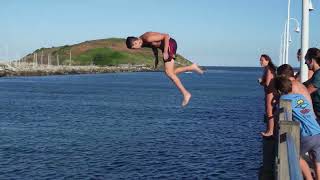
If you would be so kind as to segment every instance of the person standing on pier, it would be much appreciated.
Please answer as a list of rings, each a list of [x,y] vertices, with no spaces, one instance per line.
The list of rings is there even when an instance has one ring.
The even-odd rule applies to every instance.
[[[302,49],[298,49],[297,54],[297,59],[300,64],[300,62],[302,57],[301,50]],[[301,79],[300,75],[300,71],[299,71],[294,75],[296,76],[294,76],[296,80],[300,81]],[[312,77],[313,73],[313,71],[312,70],[308,70],[308,79],[310,79]]]
[[[306,97],[301,94],[293,92],[293,85],[291,80],[284,76],[280,76],[275,79],[275,86],[276,90],[280,92],[281,96],[280,99],[287,100],[291,102],[293,120],[300,122],[300,155],[302,156],[307,152],[313,156],[314,164],[317,180],[320,180],[320,127],[316,120],[316,117],[310,102]],[[309,166],[304,159],[300,156],[300,166],[303,174],[306,180],[313,180],[310,170]]]
[[[308,90],[311,96],[315,113],[318,119],[319,122],[320,118],[320,50],[316,48],[309,48],[307,52],[305,58],[305,63],[308,67],[308,69],[314,72],[313,76],[307,81],[304,83]]]
[[[274,79],[276,71],[276,67],[269,56],[265,54],[262,54],[260,58],[260,66],[264,68],[264,72],[262,77],[260,83],[264,88],[265,96],[265,118],[267,122],[267,127],[266,131],[261,133],[264,137],[272,136],[274,131],[274,115],[276,100],[276,92],[274,88]]]
[[[162,50],[165,72],[166,74],[172,81],[180,91],[183,96],[182,107],[186,106],[188,104],[192,94],[188,92],[183,85],[177,75],[183,72],[190,71],[194,71],[200,74],[203,74],[203,71],[199,68],[197,64],[193,64],[189,66],[175,68],[174,60],[175,60],[177,48],[177,44],[175,40],[166,33],[152,32],[147,32],[138,37],[127,37],[126,42],[127,48],[132,49],[138,49],[143,47],[147,47],[152,49],[155,57],[155,68],[157,68],[158,62],[158,49]]]

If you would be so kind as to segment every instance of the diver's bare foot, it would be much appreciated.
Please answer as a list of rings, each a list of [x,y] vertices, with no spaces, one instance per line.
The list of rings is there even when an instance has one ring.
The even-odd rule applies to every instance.
[[[184,94],[184,99],[182,103],[182,107],[184,107],[188,104],[191,97],[191,94],[189,93],[185,95]]]
[[[199,74],[203,74],[203,69],[202,71],[198,65],[194,63],[194,64],[191,65],[194,71],[195,71]]]
[[[267,137],[269,137],[273,135],[273,131],[268,131],[266,132],[261,132],[262,136]]]

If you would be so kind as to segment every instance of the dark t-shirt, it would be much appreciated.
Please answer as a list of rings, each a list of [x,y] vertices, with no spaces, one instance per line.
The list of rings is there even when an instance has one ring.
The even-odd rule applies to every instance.
[[[311,94],[312,102],[313,102],[314,110],[316,113],[318,117],[320,114],[320,69],[315,72],[310,80],[310,82],[316,89],[317,87],[317,90]]]

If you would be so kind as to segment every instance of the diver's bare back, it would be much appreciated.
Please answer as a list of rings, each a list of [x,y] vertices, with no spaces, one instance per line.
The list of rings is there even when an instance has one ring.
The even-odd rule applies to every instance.
[[[162,43],[161,39],[160,41],[155,41],[149,39],[154,39],[150,37],[158,36],[156,37],[159,38],[163,39],[164,38],[162,33],[154,32],[147,32],[140,36],[140,37],[143,41],[144,46],[146,47],[157,48],[161,48]]]

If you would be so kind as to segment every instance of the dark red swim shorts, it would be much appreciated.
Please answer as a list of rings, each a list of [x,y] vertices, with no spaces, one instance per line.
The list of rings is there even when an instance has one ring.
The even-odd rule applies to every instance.
[[[168,55],[169,57],[166,61],[164,58],[164,62],[169,62],[174,59],[175,59],[175,57],[177,49],[177,42],[172,38],[170,38],[169,42],[169,46]]]

